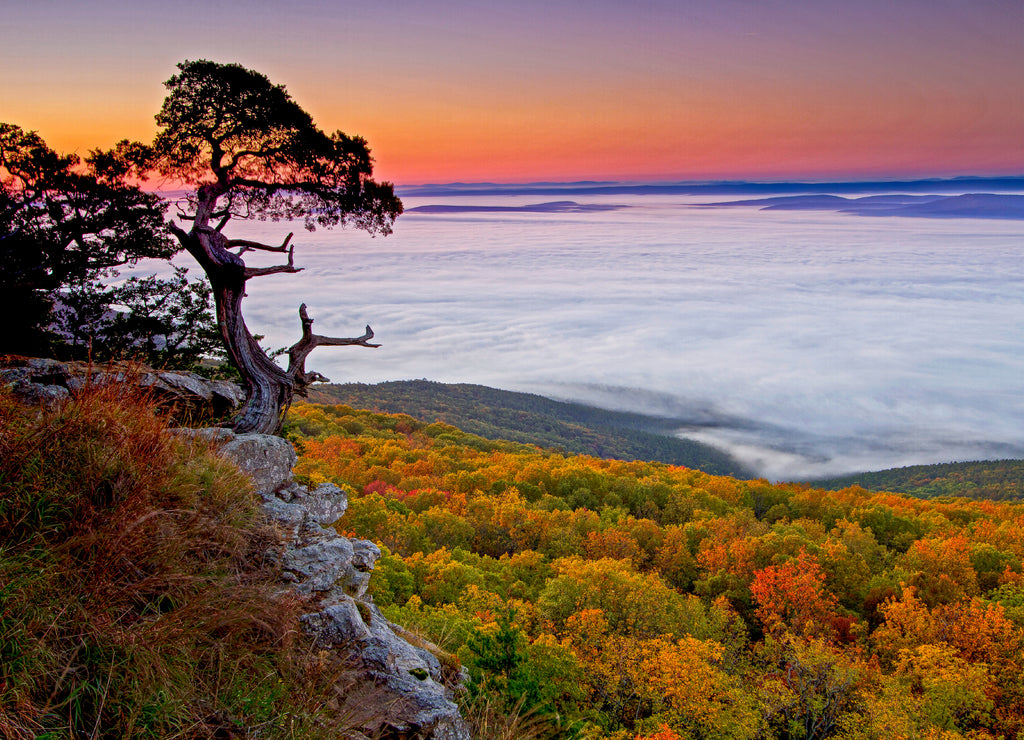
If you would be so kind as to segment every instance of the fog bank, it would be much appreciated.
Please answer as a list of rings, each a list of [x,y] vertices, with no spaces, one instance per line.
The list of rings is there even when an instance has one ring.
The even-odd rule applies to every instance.
[[[356,337],[369,322],[382,348],[318,348],[306,365],[339,382],[415,379],[477,383],[681,419],[680,435],[719,445],[769,478],[802,478],[909,464],[1024,455],[1024,223],[967,219],[870,219],[834,212],[762,211],[755,207],[693,208],[694,197],[615,195],[574,198],[589,209],[406,213],[390,237],[372,239],[355,231],[296,233],[296,262],[306,271],[251,280],[244,312],[249,326],[271,347],[291,345],[299,335],[298,304],[306,301],[319,333]],[[406,199],[406,204],[523,208],[537,202],[534,195]],[[258,224],[249,233],[278,244],[288,225]]]

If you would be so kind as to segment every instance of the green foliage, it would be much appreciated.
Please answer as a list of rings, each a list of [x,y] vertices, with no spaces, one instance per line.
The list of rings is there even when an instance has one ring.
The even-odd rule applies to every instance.
[[[472,656],[471,665],[479,673],[483,671],[496,675],[507,681],[513,680],[521,673],[520,668],[527,660],[525,648],[526,641],[521,631],[512,624],[513,614],[509,613],[500,617],[495,624],[496,629],[488,631],[476,630],[466,643],[466,647]]]
[[[0,258],[5,268],[0,274],[0,309],[9,322],[0,345],[0,351],[27,354],[46,352],[56,338],[46,330],[55,296],[61,289],[105,276],[111,268],[153,257],[169,257],[174,251],[163,223],[164,204],[160,197],[128,183],[141,175],[150,152],[145,148],[122,141],[113,151],[94,151],[83,161],[76,155],[57,155],[35,132],[27,132],[12,124],[0,123]]]
[[[404,605],[415,592],[415,579],[402,558],[394,556],[386,546],[381,545],[381,557],[376,561],[370,583],[369,592],[373,599],[375,604],[382,608],[395,604]]]
[[[58,354],[101,361],[130,358],[138,359],[153,367],[191,368],[205,358],[223,358],[224,352],[217,327],[211,290],[204,281],[188,281],[186,268],[176,267],[172,279],[130,277],[121,284],[111,286],[99,281],[74,284],[61,294],[60,303],[54,311],[52,328],[64,341],[65,347],[60,348]]]
[[[1024,627],[1024,584],[1018,583],[1006,583],[990,591],[987,597],[1005,610],[1006,616],[1019,626]]]
[[[578,404],[557,402],[536,395],[503,391],[469,384],[444,384],[422,380],[379,383],[375,385],[353,384],[315,386],[310,392],[310,400],[320,403],[343,404],[392,413],[406,414],[427,422],[443,422],[488,439],[510,440],[568,452],[624,460],[655,460],[697,468],[711,473],[743,476],[748,474],[739,463],[712,447],[674,437],[673,432],[683,423],[678,420],[603,410]]]
[[[466,663],[472,675],[467,700],[471,704],[486,697],[492,700],[497,697],[499,710],[506,713],[525,712],[545,721],[553,728],[560,726],[564,714],[578,709],[578,703],[583,697],[579,688],[580,668],[572,653],[553,641],[540,641],[532,643],[515,623],[515,613],[511,610],[498,617],[497,621],[475,629],[466,641],[462,654],[468,656]]]
[[[826,489],[836,489],[857,485],[871,491],[893,491],[921,498],[962,497],[973,499],[1004,500],[1024,499],[1024,460],[1005,460],[970,462],[962,462],[915,466],[814,481],[812,485]]]

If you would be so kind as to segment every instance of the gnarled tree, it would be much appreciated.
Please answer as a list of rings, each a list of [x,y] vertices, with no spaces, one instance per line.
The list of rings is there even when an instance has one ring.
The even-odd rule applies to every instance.
[[[200,60],[183,62],[166,85],[170,92],[156,118],[160,130],[153,145],[157,167],[163,174],[195,189],[178,215],[181,224],[171,223],[171,232],[204,269],[214,292],[219,328],[231,359],[241,374],[249,396],[233,422],[235,430],[277,433],[293,395],[323,376],[305,371],[305,357],[318,345],[374,346],[369,325],[362,337],[338,338],[315,335],[304,305],[299,309],[303,336],[289,351],[289,366],[285,371],[264,353],[244,322],[241,305],[248,279],[279,273],[294,273],[294,247],[290,245],[291,234],[278,246],[227,237],[224,230],[234,219],[303,219],[307,229],[352,225],[374,234],[387,234],[403,208],[390,183],[376,183],[372,178],[372,161],[365,140],[338,132],[327,136],[285,90],[261,74],[237,65]],[[247,267],[241,256],[252,249],[286,254],[284,264],[268,267]]]

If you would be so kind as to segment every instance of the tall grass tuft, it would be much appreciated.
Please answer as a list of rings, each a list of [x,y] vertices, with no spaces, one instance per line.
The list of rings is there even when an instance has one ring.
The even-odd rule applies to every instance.
[[[462,708],[472,736],[477,740],[551,740],[558,737],[567,737],[549,719],[524,708],[521,701],[509,708],[501,699],[485,693],[480,693]]]
[[[153,400],[123,386],[88,387],[71,400],[50,409],[27,407],[0,390],[0,738],[74,738],[338,737],[338,728],[317,699],[337,677],[316,671],[296,628],[300,602],[280,594],[278,575],[264,556],[276,543],[274,530],[263,524],[247,478],[195,440],[170,433]]]

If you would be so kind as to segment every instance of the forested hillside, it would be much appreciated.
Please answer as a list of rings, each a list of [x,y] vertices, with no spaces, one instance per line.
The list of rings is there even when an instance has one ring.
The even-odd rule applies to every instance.
[[[317,385],[309,390],[309,400],[320,403],[350,405],[356,408],[406,414],[428,422],[443,422],[488,439],[505,439],[599,457],[628,460],[654,460],[691,467],[718,474],[746,477],[752,474],[725,453],[713,447],[673,436],[675,430],[686,424],[686,420],[604,410],[580,404],[559,402],[538,395],[505,391],[473,384],[445,384],[424,380],[387,382],[373,385],[361,384]]]
[[[1024,460],[1001,460],[997,461],[963,462],[914,466],[875,472],[857,474],[812,482],[813,486],[830,489],[836,489],[859,485],[871,491],[887,491],[905,493],[916,497],[927,498],[950,496],[995,500],[1018,500],[1024,498]]]
[[[388,617],[438,643],[469,668],[474,679],[462,701],[478,727],[491,727],[489,737],[657,738],[940,738],[1005,739],[1024,734],[1024,508],[1018,503],[958,500],[928,501],[853,487],[835,491],[723,477],[661,463],[618,461],[561,454],[515,443],[486,440],[444,424],[335,406],[302,405],[290,413],[288,431],[301,451],[297,472],[314,482],[330,480],[350,491],[350,506],[339,527],[377,541],[383,549],[370,589]]]

